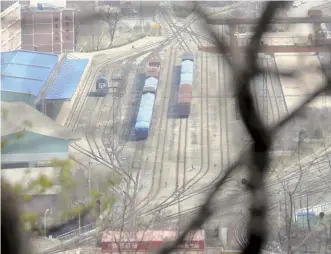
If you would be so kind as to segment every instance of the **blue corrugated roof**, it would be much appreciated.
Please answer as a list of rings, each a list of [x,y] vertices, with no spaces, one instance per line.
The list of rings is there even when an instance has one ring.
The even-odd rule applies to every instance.
[[[48,90],[46,97],[46,99],[51,99],[55,100],[60,99],[71,99],[75,91],[83,73],[88,63],[88,59],[66,59],[61,67],[57,77],[55,81]]]
[[[51,72],[57,63],[58,59],[58,55],[40,53],[27,51],[14,51],[10,52],[2,52],[1,55],[1,90],[22,93],[30,93],[36,96],[38,96],[41,90],[48,78]]]

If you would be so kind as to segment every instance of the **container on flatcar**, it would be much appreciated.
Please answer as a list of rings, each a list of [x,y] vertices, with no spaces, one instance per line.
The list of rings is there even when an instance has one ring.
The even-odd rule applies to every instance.
[[[150,77],[146,78],[143,89],[143,93],[156,93],[158,85],[158,79],[154,77]]]
[[[108,84],[108,80],[106,76],[104,75],[100,75],[96,80],[96,94],[102,96],[106,95],[108,92],[109,87]]]

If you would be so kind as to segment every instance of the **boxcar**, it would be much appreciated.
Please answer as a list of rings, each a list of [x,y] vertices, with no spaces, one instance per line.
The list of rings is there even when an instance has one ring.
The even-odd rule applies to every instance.
[[[182,62],[181,67],[181,73],[193,73],[194,69],[194,62],[193,62],[189,60],[186,60]]]
[[[193,83],[193,73],[181,73],[180,78],[180,84],[188,84],[192,85]]]
[[[192,85],[183,83],[181,84],[180,85],[179,90],[179,94],[188,94],[186,93],[192,94]]]
[[[143,93],[153,93],[155,94],[157,90],[158,84],[158,79],[154,77],[150,77],[146,78],[143,89]]]
[[[152,120],[154,106],[155,100],[155,95],[151,93],[147,93],[142,95],[140,106],[137,117],[135,127],[135,135],[137,140],[142,140],[147,138],[148,136]]]

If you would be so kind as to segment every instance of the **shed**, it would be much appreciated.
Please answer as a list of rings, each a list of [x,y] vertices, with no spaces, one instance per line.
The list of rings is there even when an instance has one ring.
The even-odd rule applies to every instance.
[[[1,52],[1,83],[2,101],[13,102],[22,101],[30,105],[34,105],[34,100],[40,93],[53,69],[54,69],[58,61],[58,55],[40,53],[25,51],[13,51],[9,52]]]
[[[68,57],[65,55],[58,56],[58,55],[27,51],[17,50],[18,51],[5,52],[1,53],[2,60],[1,77],[1,89],[2,101],[11,102],[23,102],[36,108],[53,119],[55,119],[61,108],[64,102],[72,99],[77,89],[78,85],[88,63],[88,59],[76,59]]]
[[[73,140],[77,140],[79,137],[62,126],[54,122],[49,118],[30,106],[22,102],[1,102],[2,111],[1,134],[2,143],[5,144],[1,152],[1,162],[2,168],[13,168],[32,167],[47,163],[54,159],[68,159],[68,153],[69,145]]]

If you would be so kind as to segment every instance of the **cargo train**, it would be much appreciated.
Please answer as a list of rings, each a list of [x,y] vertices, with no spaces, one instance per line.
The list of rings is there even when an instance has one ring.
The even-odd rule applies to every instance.
[[[135,135],[137,140],[144,140],[148,138],[149,133],[151,126],[154,107],[158,86],[159,80],[159,76],[161,64],[160,59],[156,58],[157,57],[151,56],[148,61],[145,73],[145,77],[142,95],[137,117],[135,125]]]
[[[192,90],[194,75],[194,58],[193,54],[189,52],[185,52],[182,56],[179,87],[178,99],[177,110],[179,116],[182,117],[188,117],[190,113],[192,97]]]

